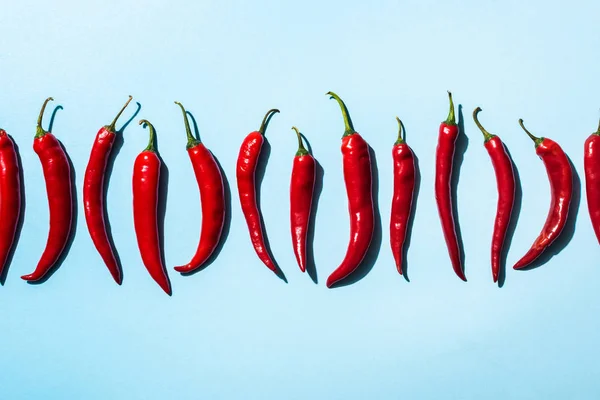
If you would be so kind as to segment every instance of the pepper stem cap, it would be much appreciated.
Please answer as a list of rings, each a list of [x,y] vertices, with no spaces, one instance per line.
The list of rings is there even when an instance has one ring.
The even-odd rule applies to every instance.
[[[261,135],[264,135],[269,122],[271,118],[275,113],[281,112],[277,109],[272,109],[268,111],[264,117],[260,127],[258,131]]]
[[[309,154],[308,150],[305,147],[303,143],[302,136],[300,132],[297,127],[293,126],[292,128],[295,132],[297,136],[298,142],[298,149],[296,153],[296,156],[303,156]]]
[[[351,119],[347,108],[343,100],[335,93],[330,91],[325,94],[330,95],[330,99],[335,99],[339,103],[342,113],[344,121],[345,127],[345,131],[342,137],[345,137],[356,133]]]
[[[523,123],[523,119],[519,119],[519,123],[521,127],[534,142],[536,148],[543,142],[544,138],[542,137],[537,137],[530,133],[525,127]]]
[[[193,147],[201,143],[201,141],[197,139],[192,135],[190,126],[186,111],[184,107],[180,102],[177,101],[173,102],[178,105],[180,107],[183,114],[185,127],[186,130],[187,142],[186,148],[188,149]]]
[[[38,117],[36,129],[36,133],[35,138],[39,138],[43,136],[48,132],[44,130],[41,125],[42,123],[42,119],[47,105],[49,101],[54,101],[53,97],[48,97],[44,102]]]
[[[444,122],[446,125],[453,126],[457,125],[456,122],[454,106],[453,97],[452,99],[452,94],[449,90],[448,92],[449,102],[449,113],[447,118]]]

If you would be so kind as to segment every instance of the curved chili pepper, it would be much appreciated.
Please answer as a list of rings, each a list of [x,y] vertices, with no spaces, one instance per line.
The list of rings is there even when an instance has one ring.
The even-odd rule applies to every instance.
[[[0,222],[0,263],[0,275],[1,277],[9,254],[13,246],[21,209],[21,198],[20,175],[18,159],[14,142],[8,135],[5,130],[0,129]]]
[[[522,269],[531,263],[542,254],[543,251],[555,241],[562,231],[567,221],[573,190],[573,174],[571,166],[567,156],[558,143],[550,139],[542,137],[538,138],[533,135],[524,127],[522,118],[518,121],[522,128],[535,143],[536,153],[544,163],[548,176],[551,188],[551,202],[549,212],[545,223],[540,234],[536,239],[528,252],[514,265],[513,269]]]
[[[343,163],[344,180],[345,180],[350,218],[350,240],[345,257],[340,265],[328,278],[326,284],[329,288],[355,271],[363,260],[370,246],[374,230],[374,210],[372,194],[372,178],[371,163],[368,143],[355,131],[347,109],[344,103],[338,95],[332,92],[326,94],[338,102],[341,108],[345,126],[341,147]]]
[[[237,161],[236,174],[238,190],[242,209],[249,231],[252,244],[258,256],[265,265],[276,274],[278,271],[277,267],[270,254],[265,243],[260,211],[258,207],[256,195],[255,173],[261,151],[264,141],[264,134],[271,116],[280,111],[276,109],[272,109],[267,112],[258,131],[254,131],[247,135],[241,145]]]
[[[503,249],[506,235],[511,218],[514,203],[515,193],[515,178],[511,160],[501,139],[496,135],[491,134],[485,130],[479,121],[477,115],[482,109],[478,106],[473,112],[473,118],[476,124],[483,134],[484,138],[484,145],[491,159],[496,177],[498,196],[497,208],[492,238],[491,253],[491,262],[493,281],[497,283],[499,274]]]
[[[291,230],[294,253],[298,264],[302,272],[306,272],[306,251],[308,227],[310,216],[313,197],[314,187],[316,176],[315,159],[304,146],[301,135],[296,127],[291,127],[296,133],[298,141],[298,149],[294,158],[291,177],[290,192],[290,212]]]
[[[599,122],[598,130],[590,135],[585,142],[584,149],[584,166],[586,185],[586,193],[589,213],[594,231],[599,242],[600,242],[600,148],[600,124]]]
[[[167,294],[171,296],[171,286],[162,261],[159,237],[157,212],[158,202],[158,196],[161,162],[156,152],[155,143],[155,130],[152,124],[143,118],[138,124],[145,124],[149,129],[149,141],[147,146],[136,158],[134,163],[132,183],[133,191],[133,213],[136,236],[141,256],[144,264],[151,276]]]
[[[70,236],[73,214],[73,206],[70,167],[65,151],[54,135],[48,131],[43,130],[41,126],[42,119],[47,103],[54,100],[50,96],[44,102],[38,118],[36,133],[33,144],[33,148],[40,160],[43,170],[49,205],[49,232],[46,247],[33,273],[20,277],[27,281],[37,281],[43,278],[54,265],[62,253]]]
[[[461,259],[455,223],[455,218],[452,206],[451,185],[451,181],[456,141],[459,135],[459,129],[455,119],[454,105],[451,93],[448,92],[450,104],[450,109],[448,118],[440,124],[438,142],[436,153],[435,194],[438,210],[447,247],[454,271],[459,278],[466,281]]]
[[[98,132],[93,144],[84,177],[83,197],[85,218],[90,235],[95,246],[116,283],[120,285],[122,282],[122,274],[117,262],[112,245],[110,241],[105,222],[106,220],[104,199],[105,181],[105,175],[108,161],[116,136],[116,122],[132,99],[129,95],[129,99],[118,113],[110,125],[103,126]]]
[[[390,224],[390,241],[392,251],[399,274],[403,275],[402,266],[402,258],[403,250],[408,228],[408,222],[411,212],[414,193],[416,175],[415,168],[414,155],[412,150],[406,143],[402,135],[402,122],[397,116],[396,118],[399,127],[398,136],[392,150],[392,154],[394,165],[393,175],[394,177],[394,182]]]
[[[201,233],[196,252],[189,263],[174,268],[177,272],[188,273],[199,268],[212,254],[219,242],[225,219],[225,210],[224,187],[222,175],[215,159],[212,154],[199,139],[193,137],[185,109],[181,103],[175,102],[182,109],[187,137],[186,148],[191,161],[199,188],[202,212],[202,220]]]

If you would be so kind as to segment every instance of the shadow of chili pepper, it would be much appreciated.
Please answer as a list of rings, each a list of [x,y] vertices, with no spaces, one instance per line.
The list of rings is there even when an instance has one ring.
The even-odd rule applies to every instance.
[[[256,169],[255,178],[256,176],[256,193],[257,203],[259,206],[259,211],[261,223],[263,230],[264,239],[267,250],[269,252],[277,270],[275,274],[286,283],[288,283],[287,279],[273,255],[271,249],[266,227],[260,207],[261,201],[261,188],[265,173],[269,157],[270,159],[271,147],[269,142],[265,135],[264,141]],[[269,121],[270,119],[273,114],[269,115]]]
[[[312,204],[307,235],[307,245],[306,254],[307,258],[306,271],[309,276],[314,283],[318,285],[318,279],[314,254],[314,242],[316,218],[319,202],[323,187],[324,170],[318,160],[315,157],[315,179]],[[309,141],[302,133],[301,135],[311,155],[313,152]]]
[[[124,138],[123,133],[126,127],[134,120],[141,110],[141,104],[136,101],[137,108],[130,118],[125,122],[121,128],[116,131],[115,139],[114,141],[112,150],[109,154],[105,175],[105,179],[103,197],[106,213],[105,223],[105,227],[108,235],[108,239],[114,254],[117,266],[120,271],[122,279],[124,278],[121,260],[113,239],[110,219],[108,215],[107,202],[108,189],[110,182],[115,161],[124,143]]]
[[[225,207],[224,222],[220,239],[214,251],[204,264],[194,271],[180,274],[184,276],[191,276],[203,270],[214,262],[220,253],[229,235],[231,223],[231,190],[229,181],[218,159],[211,151],[212,154],[221,173],[223,179],[224,197]],[[194,135],[196,139],[200,140],[199,132],[196,120],[190,111],[186,111],[186,113],[190,118],[192,122],[194,131]]]
[[[412,230],[416,213],[421,182],[421,177],[418,158],[413,149],[413,154],[415,169],[415,177],[414,188],[411,212],[408,219],[407,226],[407,231],[404,246],[402,252],[402,264],[401,266],[404,278],[407,282],[411,282],[408,275],[408,251],[410,247],[412,236]],[[406,129],[403,122],[401,120],[402,130],[406,139]]]
[[[571,241],[574,235],[576,224],[576,217],[580,206],[581,188],[581,180],[570,158],[567,156],[570,165],[573,172],[573,194],[566,222],[562,232],[550,246],[535,260],[528,266],[520,270],[530,270],[538,268],[550,260],[555,255],[561,252]]]
[[[54,264],[44,276],[44,277],[36,281],[27,281],[28,284],[37,285],[44,283],[57,271],[64,262],[70,251],[73,242],[75,238],[76,229],[78,218],[78,201],[76,185],[77,180],[76,176],[76,172],[71,159],[66,149],[60,140],[57,138],[58,141],[66,156],[67,161],[69,165],[72,197],[72,218],[71,227],[67,241],[63,250],[60,256]],[[50,120],[48,132],[52,132],[52,128],[57,111],[64,108],[60,105],[55,107]]]
[[[452,206],[455,226],[460,254],[460,258],[462,262],[463,272],[465,272],[466,264],[464,247],[458,213],[458,187],[460,179],[460,171],[464,160],[464,156],[469,144],[469,140],[465,132],[464,118],[462,109],[463,109],[462,104],[458,104],[458,120],[457,124],[459,129],[458,136],[455,145],[455,152],[453,160],[451,183]]]
[[[498,287],[502,288],[504,285],[506,277],[506,271],[507,257],[514,235],[521,210],[522,202],[522,189],[519,171],[518,170],[509,150],[505,144],[505,149],[511,162],[514,174],[515,184],[515,189],[514,202],[510,221],[507,230],[504,245],[501,256],[500,268],[498,278]]]
[[[23,225],[26,206],[25,191],[22,161],[20,154],[19,147],[13,137],[9,136],[13,140],[18,164],[18,170],[20,187],[19,188],[21,196],[21,204],[19,218],[17,222],[13,245],[7,256],[3,272],[0,276],[0,285],[4,286],[7,276],[9,268],[12,262],[13,257],[19,241]]]
[[[363,260],[356,270],[347,277],[338,283],[332,286],[332,288],[350,285],[357,282],[365,277],[372,269],[376,261],[380,251],[382,240],[382,223],[380,214],[378,197],[379,189],[379,179],[377,159],[373,149],[369,144],[369,152],[371,161],[372,183],[372,191],[374,215],[374,230],[370,246]]]

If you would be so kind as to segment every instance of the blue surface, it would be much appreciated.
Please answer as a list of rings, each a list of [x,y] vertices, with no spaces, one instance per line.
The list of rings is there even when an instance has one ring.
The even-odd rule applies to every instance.
[[[0,124],[17,140],[23,162],[27,206],[21,237],[4,286],[0,288],[1,353],[0,396],[5,399],[160,399],[164,398],[325,399],[402,398],[413,399],[588,399],[600,397],[598,334],[600,309],[598,248],[583,195],[571,244],[542,267],[523,273],[509,268],[527,250],[545,220],[550,195],[544,168],[516,120],[522,116],[531,132],[558,140],[582,175],[583,141],[597,126],[600,87],[598,77],[600,38],[597,1],[490,1],[438,2],[434,1],[318,2],[200,2],[130,1],[5,2],[0,15]],[[343,126],[338,105],[324,94],[333,89],[347,102],[356,127],[375,150],[379,174],[379,202],[383,229],[379,256],[371,271],[358,283],[329,291],[323,283],[343,257],[349,233],[339,147]],[[79,215],[75,240],[64,264],[45,284],[33,286],[18,277],[33,270],[45,243],[48,214],[41,168],[31,146],[39,107],[48,95],[65,108],[56,114],[53,131],[67,148],[76,170]],[[134,158],[146,146],[147,132],[136,124],[138,118],[147,118],[157,127],[160,152],[169,170],[165,231],[165,253],[174,294],[167,297],[145,272],[137,249],[132,222],[131,174]],[[115,162],[108,194],[108,212],[124,271],[124,286],[116,286],[91,243],[81,209],[81,183],[94,134],[109,122],[130,93],[141,105],[140,113],[124,133],[124,144]],[[189,260],[196,247],[200,224],[199,196],[187,155],[181,113],[173,101],[181,101],[196,117],[203,140],[223,166],[232,190],[231,231],[217,261],[195,276],[182,277],[171,268]],[[458,189],[459,216],[466,253],[467,284],[455,277],[447,257],[433,196],[433,167],[438,125],[447,114],[447,88],[464,107],[467,146]],[[264,218],[274,254],[290,283],[284,284],[256,259],[242,218],[235,185],[235,162],[242,137],[258,127],[265,112],[275,106],[282,111],[272,119],[267,135],[272,148],[262,187]],[[479,105],[483,126],[504,138],[518,167],[523,188],[520,218],[509,253],[506,281],[501,289],[492,283],[488,252],[496,201],[494,174],[480,134],[469,115]],[[291,126],[296,124],[308,138],[325,172],[313,241],[319,285],[298,270],[292,251],[288,220],[289,175],[297,144]],[[418,156],[422,180],[409,255],[410,284],[395,272],[387,232],[391,193],[391,148],[396,136],[396,114],[405,121],[408,141]]]

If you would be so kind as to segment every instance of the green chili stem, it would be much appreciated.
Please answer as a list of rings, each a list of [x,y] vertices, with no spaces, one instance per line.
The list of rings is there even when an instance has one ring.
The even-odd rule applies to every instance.
[[[489,133],[481,124],[478,119],[478,113],[483,110],[479,107],[477,107],[473,112],[473,117],[474,121],[483,134],[484,138],[484,143],[488,141],[494,137],[495,135]]]
[[[53,97],[48,97],[44,102],[38,117],[36,129],[36,133],[35,138],[39,138],[43,136],[47,133],[42,127],[41,125],[42,123],[42,119],[47,105],[49,101],[54,101]]]
[[[396,119],[398,123],[398,135],[395,145],[403,144],[405,143],[405,139],[402,136],[403,131],[402,126],[402,121],[396,115]]]
[[[295,132],[297,136],[298,142],[298,149],[296,153],[296,156],[300,156],[309,154],[308,150],[305,147],[302,140],[302,137],[297,127],[293,126],[292,128]]]
[[[449,102],[449,113],[447,119],[443,122],[447,125],[452,125],[450,126],[456,125],[456,123],[454,105],[452,94],[449,90],[448,92]]]
[[[325,93],[331,97],[329,98],[335,99],[339,103],[342,113],[344,121],[345,127],[345,131],[343,137],[345,137],[356,133],[353,126],[348,110],[345,104],[341,98],[335,93],[330,91],[330,92]]]
[[[523,123],[523,119],[519,119],[519,123],[521,127],[534,142],[536,148],[542,143],[544,138],[542,137],[537,137],[530,133],[525,127]]]
[[[192,135],[190,126],[188,118],[185,109],[181,103],[177,101],[175,101],[175,105],[176,104],[181,108],[183,115],[187,138],[187,143],[186,148],[189,148],[188,149],[197,145],[201,142]]]
[[[277,109],[270,109],[266,114],[264,118],[258,131],[261,135],[264,135],[268,124],[273,114],[281,112]]]
[[[116,129],[115,126],[118,119],[124,111],[128,105],[131,101],[133,96],[129,95],[129,99],[127,101],[115,117],[111,124],[107,126],[107,130],[112,131],[110,132],[115,132]]]
[[[143,150],[146,151],[155,151],[155,135],[156,137],[155,129],[151,123],[147,120],[143,119],[139,121],[139,125],[145,124],[149,129],[149,141],[147,147]]]

